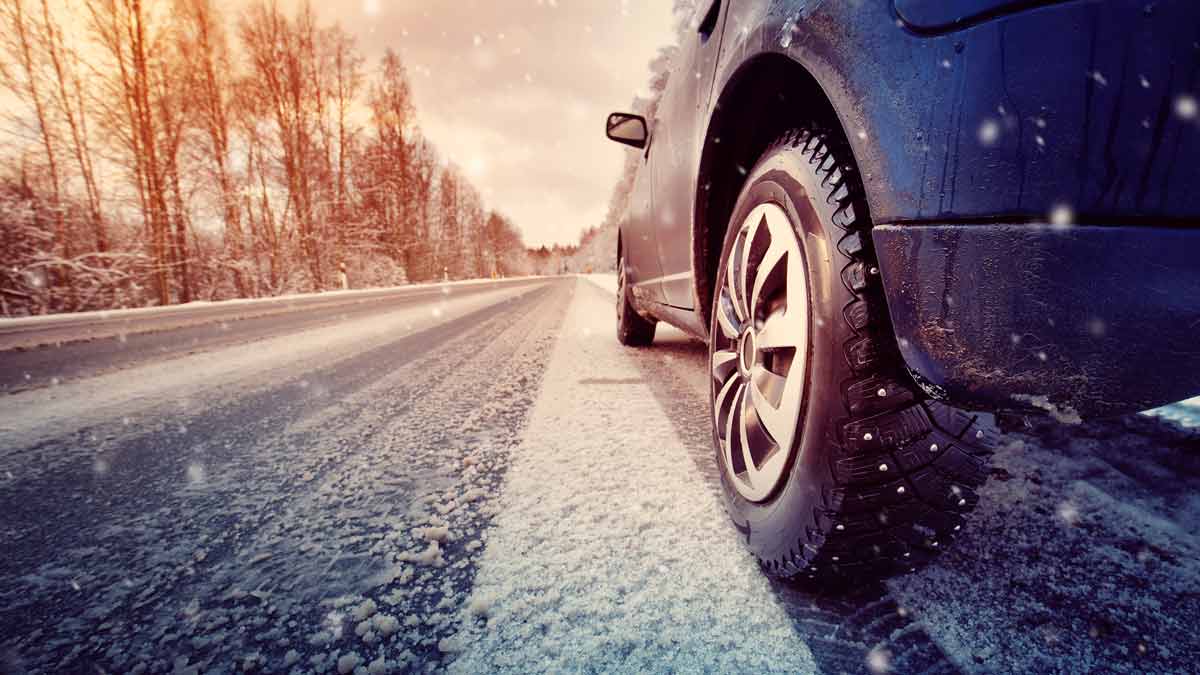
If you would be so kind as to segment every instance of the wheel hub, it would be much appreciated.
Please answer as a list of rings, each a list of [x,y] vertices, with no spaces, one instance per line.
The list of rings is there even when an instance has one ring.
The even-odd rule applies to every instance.
[[[809,332],[807,271],[798,238],[786,212],[778,205],[769,203],[756,206],[742,223],[720,272],[711,346],[713,413],[724,471],[740,495],[751,502],[769,499],[789,468],[806,390]]]
[[[756,340],[754,330],[749,327],[744,330],[739,338],[739,374],[744,377],[749,377],[751,371],[756,362],[757,356]]]

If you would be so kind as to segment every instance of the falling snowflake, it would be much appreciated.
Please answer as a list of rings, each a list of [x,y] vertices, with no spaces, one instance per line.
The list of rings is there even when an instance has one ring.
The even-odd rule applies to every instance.
[[[190,484],[198,484],[204,482],[206,475],[204,467],[198,463],[190,463],[187,469],[187,478]]]
[[[1058,230],[1064,230],[1070,227],[1076,218],[1073,210],[1069,205],[1060,203],[1054,206],[1051,210],[1049,215],[1052,228]]]
[[[891,672],[892,651],[878,646],[867,652],[866,662],[869,670],[876,675],[881,675]]]
[[[1180,96],[1176,99],[1174,108],[1176,113],[1181,119],[1188,120],[1195,119],[1200,108],[1196,100],[1193,96],[1185,94]]]
[[[1000,134],[1000,126],[994,119],[988,118],[983,121],[978,130],[978,138],[981,144],[988,146],[994,145],[998,139]]]
[[[1064,501],[1057,507],[1057,514],[1060,519],[1068,525],[1073,526],[1077,524],[1080,518],[1080,514],[1078,509],[1071,501]]]

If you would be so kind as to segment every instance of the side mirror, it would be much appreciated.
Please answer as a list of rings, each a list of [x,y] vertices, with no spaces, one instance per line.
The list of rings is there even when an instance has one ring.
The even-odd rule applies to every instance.
[[[606,135],[611,140],[641,149],[645,148],[648,140],[648,129],[646,120],[643,116],[629,113],[613,113],[608,116],[606,127]]]

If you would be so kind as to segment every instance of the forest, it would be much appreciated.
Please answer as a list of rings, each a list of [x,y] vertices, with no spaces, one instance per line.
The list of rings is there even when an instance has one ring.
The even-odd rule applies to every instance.
[[[226,16],[214,0],[0,0],[0,131],[8,140],[0,146],[0,316],[15,316],[267,296],[338,289],[343,264],[352,287],[562,271],[558,253],[527,251],[514,222],[487,207],[478,189],[421,134],[404,62],[391,50],[376,63],[366,63],[352,36],[336,24],[323,25],[307,2],[291,13],[266,0]]]

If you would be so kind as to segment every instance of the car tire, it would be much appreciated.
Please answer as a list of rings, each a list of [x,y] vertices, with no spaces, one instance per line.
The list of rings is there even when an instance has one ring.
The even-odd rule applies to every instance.
[[[618,283],[616,303],[617,329],[617,338],[620,344],[627,346],[643,347],[652,344],[656,329],[656,322],[645,319],[637,313],[630,301],[630,290],[627,283],[626,267],[623,255],[619,255],[617,264],[618,274]]]
[[[847,148],[837,135],[796,128],[772,143],[749,173],[730,219],[714,284],[709,353],[713,439],[728,513],[745,542],[769,574],[829,585],[911,571],[946,548],[957,535],[988,473],[988,457],[997,437],[984,416],[966,413],[929,398],[907,373],[893,334],[871,241],[865,200]]]

